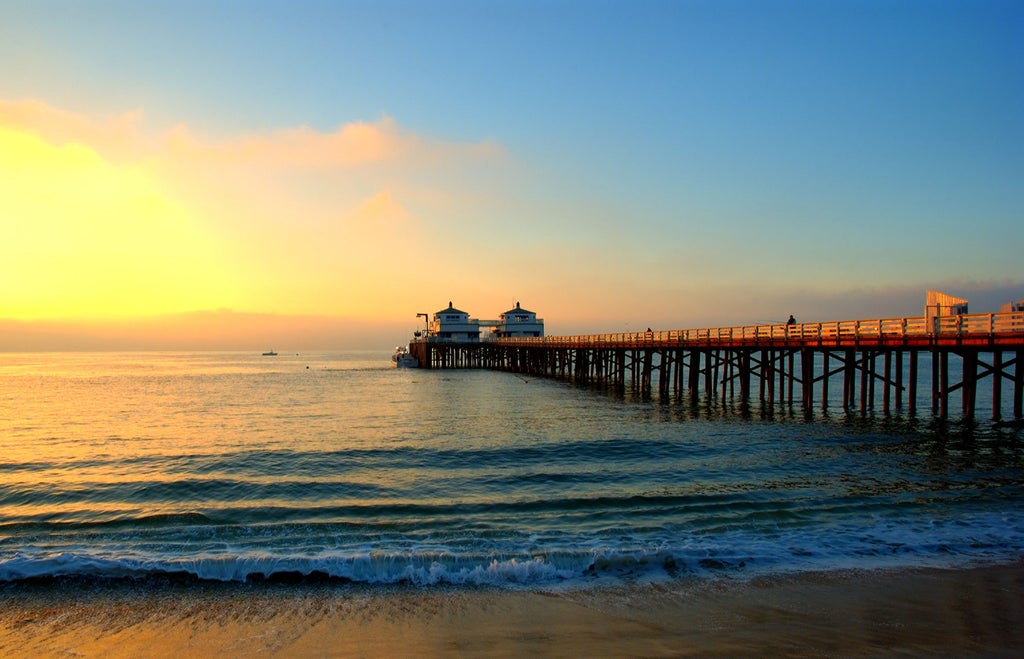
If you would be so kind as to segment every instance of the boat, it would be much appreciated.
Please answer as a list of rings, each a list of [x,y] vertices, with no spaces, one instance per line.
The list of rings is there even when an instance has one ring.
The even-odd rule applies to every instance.
[[[262,356],[276,356],[279,354],[271,349],[270,351],[264,352],[263,351]]]
[[[419,365],[417,359],[410,354],[406,346],[397,346],[392,357],[392,362],[396,368],[417,368]]]

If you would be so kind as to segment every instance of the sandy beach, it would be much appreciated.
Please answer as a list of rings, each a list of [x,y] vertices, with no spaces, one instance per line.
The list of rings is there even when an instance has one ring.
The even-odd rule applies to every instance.
[[[958,570],[924,570],[821,573],[743,582],[722,581],[537,592],[479,589],[366,588],[343,585],[277,585],[115,584],[70,587],[65,583],[7,586],[0,590],[0,655],[11,657],[44,656],[125,657],[269,656],[292,657],[349,656],[802,656],[1014,656],[1024,647],[1024,564]]]

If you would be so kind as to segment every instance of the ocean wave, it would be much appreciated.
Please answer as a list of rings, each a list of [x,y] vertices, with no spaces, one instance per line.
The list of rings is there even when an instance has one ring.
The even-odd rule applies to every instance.
[[[1024,542],[1024,517],[1008,511],[913,524],[894,518],[865,519],[831,527],[779,528],[773,532],[756,527],[736,528],[717,534],[692,534],[668,527],[646,531],[615,529],[593,534],[489,535],[363,535],[334,528],[272,526],[225,529],[199,517],[193,534],[176,533],[162,527],[134,527],[88,536],[41,535],[0,549],[0,581],[13,582],[43,578],[80,577],[113,579],[181,575],[201,581],[242,582],[333,580],[368,584],[469,585],[544,587],[559,583],[582,585],[625,580],[663,580],[699,577],[747,578],[752,576],[835,569],[923,566],[940,567],[1019,560]]]
[[[132,529],[142,530],[161,527],[176,528],[184,526],[213,525],[221,523],[215,518],[199,512],[185,512],[181,513],[169,513],[147,514],[139,516],[129,515],[117,516],[110,519],[90,521],[33,519],[0,523],[0,534],[7,535],[91,530]]]
[[[237,582],[321,581],[326,580],[372,584],[409,584],[418,586],[540,584],[578,577],[580,572],[554,566],[541,559],[519,558],[495,559],[479,562],[423,557],[388,556],[364,556],[345,560],[277,557],[215,557],[150,560],[123,558],[106,558],[85,553],[64,552],[48,556],[16,555],[0,562],[0,582],[18,582],[50,578],[73,577],[77,578],[134,579],[163,576],[186,576],[200,581]]]

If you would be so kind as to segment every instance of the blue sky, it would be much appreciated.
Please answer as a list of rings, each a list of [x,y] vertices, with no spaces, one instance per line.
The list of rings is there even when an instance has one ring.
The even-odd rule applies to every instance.
[[[137,112],[133,130],[150,139],[184,125],[197,142],[216,145],[302,127],[324,137],[346,125],[391,121],[409,142],[439,151],[487,148],[493,157],[456,163],[446,155],[334,173],[351,201],[322,192],[332,172],[280,171],[274,177],[297,204],[279,229],[319,216],[298,211],[322,196],[324,204],[355,206],[382,193],[415,228],[423,253],[399,263],[383,252],[377,279],[394,272],[397,315],[458,300],[475,315],[489,316],[517,298],[566,331],[616,330],[627,324],[685,327],[753,322],[791,312],[809,320],[918,314],[927,287],[946,288],[986,306],[1024,295],[1020,248],[1024,234],[1024,6],[1016,2],[808,1],[624,2],[10,2],[0,1],[0,58],[20,64],[0,69],[0,101],[33,101],[101,125],[106,118]],[[241,311],[382,317],[388,313],[361,303],[255,308],[247,299],[226,297],[221,306]],[[429,272],[443,251],[462,255],[463,265],[424,279],[416,297],[397,290],[416,272]],[[210,225],[244,221],[211,217],[185,191],[180,202]],[[81,138],[102,157],[118,160],[111,149]],[[612,327],[601,327],[609,304],[618,308]]]

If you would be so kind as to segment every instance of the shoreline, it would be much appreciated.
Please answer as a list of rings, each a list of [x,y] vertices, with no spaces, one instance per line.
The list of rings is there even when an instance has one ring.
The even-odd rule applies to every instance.
[[[682,580],[671,583],[535,590],[462,588],[371,587],[358,585],[160,584],[9,584],[0,587],[0,655],[12,657],[70,654],[88,657],[169,657],[266,655],[283,657],[451,655],[636,656],[790,656],[820,654],[850,656],[905,655],[1011,656],[1024,647],[1024,560],[1009,564],[956,569],[922,568],[808,573],[741,580]]]

